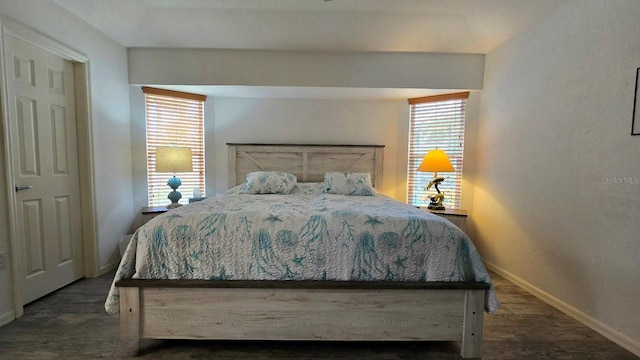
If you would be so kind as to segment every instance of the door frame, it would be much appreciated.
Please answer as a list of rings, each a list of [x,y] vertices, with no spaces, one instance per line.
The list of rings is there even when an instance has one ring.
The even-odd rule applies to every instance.
[[[11,35],[63,58],[73,62],[76,109],[78,159],[79,173],[83,261],[83,276],[88,277],[95,277],[101,274],[98,264],[97,227],[96,221],[93,143],[91,114],[89,58],[85,55],[28,27],[6,17],[0,15],[0,48],[3,55],[5,51],[5,37]],[[5,62],[4,56],[0,56],[0,101],[2,124],[0,131],[4,130],[1,135],[4,142],[4,154],[5,180],[7,185],[4,190],[8,200],[6,205],[9,219],[8,231],[14,296],[14,310],[16,319],[23,315],[23,257],[19,250],[17,235],[21,232],[16,228],[17,212],[17,203],[14,188],[13,171],[11,162],[12,154],[10,143],[10,135],[12,130],[10,126],[8,106],[9,101],[7,91],[8,84],[6,75],[10,70]]]

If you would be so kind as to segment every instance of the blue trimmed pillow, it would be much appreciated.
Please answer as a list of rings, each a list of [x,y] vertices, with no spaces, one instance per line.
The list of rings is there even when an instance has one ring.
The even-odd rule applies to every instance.
[[[294,189],[297,183],[295,175],[283,172],[271,172],[260,171],[247,174],[246,182],[238,192],[240,194],[290,194]]]
[[[325,173],[324,179],[326,184],[325,193],[353,196],[374,196],[375,192],[371,182],[371,178],[369,173],[344,173],[332,172],[330,173]]]

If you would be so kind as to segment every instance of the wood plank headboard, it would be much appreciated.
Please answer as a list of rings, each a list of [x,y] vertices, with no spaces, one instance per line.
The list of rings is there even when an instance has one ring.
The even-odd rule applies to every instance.
[[[309,145],[287,144],[250,144],[228,143],[229,186],[232,187],[244,182],[248,173],[254,171],[281,171],[294,174],[300,182],[323,182],[325,172],[367,172],[371,174],[373,186],[380,186],[382,182],[383,145]]]

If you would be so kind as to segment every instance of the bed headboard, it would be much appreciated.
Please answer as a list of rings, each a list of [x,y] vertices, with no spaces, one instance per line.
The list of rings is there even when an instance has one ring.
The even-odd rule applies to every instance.
[[[367,172],[371,174],[373,186],[380,186],[382,182],[382,166],[384,145],[308,145],[286,144],[250,144],[228,143],[229,186],[232,187],[244,182],[248,173],[254,171],[281,171],[294,174],[300,182],[323,182],[325,172]]]

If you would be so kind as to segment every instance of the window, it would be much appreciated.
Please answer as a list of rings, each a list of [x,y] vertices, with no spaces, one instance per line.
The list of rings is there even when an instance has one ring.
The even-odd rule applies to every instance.
[[[434,174],[430,172],[418,172],[417,169],[428,150],[438,148],[446,152],[456,172],[448,173],[439,173],[439,176],[443,176],[447,179],[439,185],[439,189],[445,193],[445,208],[459,208],[461,199],[461,188],[463,164],[465,113],[466,100],[469,92],[459,93],[409,99],[410,109],[409,149],[407,187],[407,202],[415,206],[426,206],[429,202],[426,189],[427,185],[433,178]],[[430,193],[435,193],[432,187]]]
[[[193,171],[175,174],[183,183],[178,189],[183,195],[180,203],[186,204],[194,189],[198,188],[204,197],[205,182],[204,151],[204,114],[203,109],[206,96],[147,87],[142,87],[145,97],[148,194],[148,206],[162,206],[171,203],[166,197],[171,190],[166,183],[172,175],[165,173],[156,173],[155,169],[156,161],[156,148],[160,146],[174,146],[191,148],[192,154]]]

